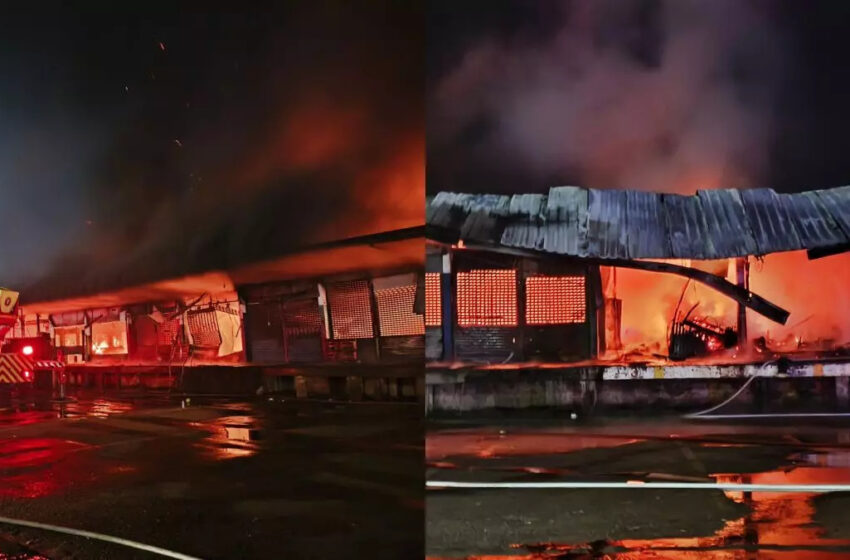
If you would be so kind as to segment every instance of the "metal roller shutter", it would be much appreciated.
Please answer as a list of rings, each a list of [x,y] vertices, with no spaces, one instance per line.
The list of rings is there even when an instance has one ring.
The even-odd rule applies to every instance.
[[[290,362],[317,362],[323,360],[322,333],[322,323],[317,298],[288,300],[283,305],[283,321],[286,340],[286,348],[288,356]]]
[[[248,305],[245,317],[246,333],[251,361],[257,363],[285,363],[285,355],[281,317],[279,303],[260,303]]]

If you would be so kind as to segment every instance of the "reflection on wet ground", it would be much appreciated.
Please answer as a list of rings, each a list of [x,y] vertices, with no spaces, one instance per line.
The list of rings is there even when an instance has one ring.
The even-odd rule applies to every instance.
[[[0,397],[0,426],[17,426],[34,423],[57,418],[105,418],[118,414],[126,413],[135,409],[137,399],[129,397],[102,398],[98,396],[82,394],[77,397],[70,397],[64,400],[53,399],[49,393],[36,393],[26,398],[18,398]],[[160,397],[156,399],[160,405],[166,405],[172,401]]]
[[[762,484],[815,484],[850,483],[850,449],[845,449],[850,429],[797,428],[793,436],[759,428],[735,426],[723,434],[723,428],[712,427],[707,435],[686,425],[687,438],[677,436],[665,438],[654,433],[643,439],[635,437],[634,430],[628,430],[628,436],[618,436],[615,430],[603,430],[601,434],[576,435],[577,429],[509,433],[504,430],[473,430],[428,434],[427,457],[432,479],[529,481],[538,480],[648,480],[667,477],[675,479]],[[827,537],[824,528],[815,522],[816,495],[754,492],[724,492],[726,499],[747,507],[745,515],[724,520],[720,529],[704,536],[678,537],[671,526],[668,533],[647,539],[592,539],[596,536],[610,534],[603,524],[614,520],[602,520],[597,531],[587,535],[590,542],[529,542],[513,544],[514,553],[474,555],[430,554],[437,546],[428,545],[430,559],[526,560],[603,558],[613,560],[652,559],[751,559],[765,560],[850,558],[850,540]],[[756,453],[761,448],[769,455],[778,453],[775,469],[749,472],[711,472],[712,466],[729,461],[728,457],[712,459],[711,453]],[[500,490],[467,493],[465,498],[487,509],[488,493]],[[652,517],[654,504],[634,498],[634,490],[627,490],[636,508],[646,507],[646,517]],[[525,519],[515,511],[505,511],[504,519]],[[630,461],[638,465],[634,472],[623,472],[622,466]],[[528,509],[534,510],[533,502],[548,499],[539,493]],[[581,451],[582,461],[570,460],[570,456]],[[527,519],[525,523],[546,523],[546,519]],[[585,514],[592,514],[594,503],[587,503]],[[678,466],[668,460],[671,454],[678,457]]]
[[[162,547],[203,558],[333,557],[368,549],[375,560],[414,557],[422,552],[422,433],[420,409],[411,405],[375,406],[302,402],[274,397],[239,402],[225,398],[125,394],[73,394],[74,400],[62,403],[41,399],[0,402],[0,515],[100,532]],[[40,530],[19,530],[0,524],[0,558],[43,558],[6,548],[2,539],[6,533],[49,558],[118,558],[133,560],[149,557],[84,539],[72,539]]]
[[[209,422],[191,422],[189,425],[211,433],[198,445],[202,448],[212,457],[218,459],[225,459],[237,457],[245,457],[253,455],[258,451],[261,438],[260,420],[256,417],[247,415],[238,415],[219,418]]]
[[[538,453],[561,453],[597,447],[612,447],[634,443],[642,439],[628,437],[592,436],[571,435],[567,437],[552,437],[548,434],[533,433],[513,434],[507,438],[505,433],[489,434],[476,434],[454,433],[452,434],[436,434],[426,440],[426,459],[430,460],[448,456],[473,455],[483,458],[512,455],[528,455]]]
[[[0,497],[25,498],[40,498],[75,485],[94,483],[108,475],[134,471],[135,467],[117,462],[93,467],[78,452],[102,447],[96,440],[85,443],[76,440],[45,437],[18,437],[13,429],[53,420],[70,420],[69,428],[75,426],[74,420],[89,419],[116,419],[102,427],[113,432],[137,435],[140,442],[151,438],[137,431],[144,427],[134,425],[132,420],[117,420],[120,415],[136,410],[140,412],[152,410],[184,409],[210,403],[211,399],[197,399],[193,404],[189,399],[165,396],[92,398],[82,395],[61,402],[47,398],[7,403],[0,417],[0,428],[5,427],[11,437],[4,437],[0,431]],[[196,440],[194,446],[201,451],[200,457],[214,460],[249,456],[258,452],[262,421],[254,403],[217,401],[213,407],[203,407],[201,418],[189,421],[179,417],[171,418],[167,415],[144,418],[148,424],[160,425],[165,432],[170,428],[191,428],[184,436]]]

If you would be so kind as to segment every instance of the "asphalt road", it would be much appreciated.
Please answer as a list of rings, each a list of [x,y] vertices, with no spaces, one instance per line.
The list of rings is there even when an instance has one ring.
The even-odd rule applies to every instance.
[[[761,493],[708,490],[661,490],[637,488],[641,482],[732,482],[778,484],[850,483],[850,425],[730,425],[686,423],[674,418],[599,420],[586,424],[552,422],[434,425],[428,431],[426,448],[428,480],[507,482],[550,481],[597,481],[630,482],[637,487],[624,489],[429,489],[426,500],[427,554],[428,558],[523,559],[607,558],[620,560],[638,558],[751,559],[850,559],[850,493],[821,494]]]
[[[79,402],[67,404],[16,402],[0,403],[0,515],[116,536],[205,559],[258,558],[359,558],[390,559],[422,557],[423,546],[422,407],[409,404],[337,404],[262,399],[254,402],[192,399],[188,402],[164,397],[99,397],[82,395]],[[152,554],[84,538],[0,523],[0,558],[99,559],[158,558]]]

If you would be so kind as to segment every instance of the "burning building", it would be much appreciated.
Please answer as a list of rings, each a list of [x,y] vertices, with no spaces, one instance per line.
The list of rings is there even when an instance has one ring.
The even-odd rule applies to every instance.
[[[850,267],[850,187],[781,195],[769,189],[699,191],[692,196],[634,191],[557,187],[545,194],[478,195],[443,192],[429,199],[427,207],[426,308],[426,351],[433,407],[461,408],[479,405],[459,402],[457,388],[464,379],[486,379],[491,390],[502,376],[512,376],[504,387],[538,383],[542,396],[518,406],[559,403],[551,394],[552,383],[574,378],[592,382],[594,392],[604,381],[694,379],[727,379],[752,375],[834,378],[835,390],[846,397],[850,362],[849,301],[843,279]],[[492,404],[501,397],[491,394],[484,399]],[[546,371],[564,374],[543,380]],[[474,394],[467,382],[465,395]]]
[[[357,377],[360,389],[377,379],[403,385],[410,398],[417,392],[413,369],[420,372],[424,346],[424,329],[422,265],[423,227],[414,227],[304,247],[275,258],[224,270],[213,271],[63,299],[40,301],[23,291],[18,323],[11,329],[7,342],[36,339],[43,341],[36,352],[64,361],[71,383],[102,383],[104,376],[127,383],[174,385],[177,372],[195,377],[199,384],[213,388],[217,377],[233,378],[252,391],[262,382],[268,390],[296,390],[297,379],[306,375],[321,394],[331,394],[336,381],[350,384]]]

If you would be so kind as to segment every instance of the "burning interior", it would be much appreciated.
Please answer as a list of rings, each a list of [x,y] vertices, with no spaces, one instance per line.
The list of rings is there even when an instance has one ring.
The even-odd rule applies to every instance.
[[[427,357],[433,362],[481,362],[506,365],[523,362],[636,364],[761,362],[786,357],[817,360],[850,356],[850,334],[846,328],[850,305],[845,282],[850,264],[850,187],[781,195],[769,189],[700,191],[694,196],[628,191],[606,191],[558,186],[545,195],[471,195],[443,192],[427,202],[428,239],[426,293]]]
[[[5,342],[11,347],[25,340],[33,344],[36,359],[58,359],[71,366],[149,366],[322,364],[338,362],[399,363],[422,361],[425,312],[417,302],[425,299],[421,281],[423,232],[419,227],[348,239],[298,251],[282,257],[228,271],[219,271],[150,283],[121,290],[42,302],[27,301],[25,291],[16,322],[9,326]]]

